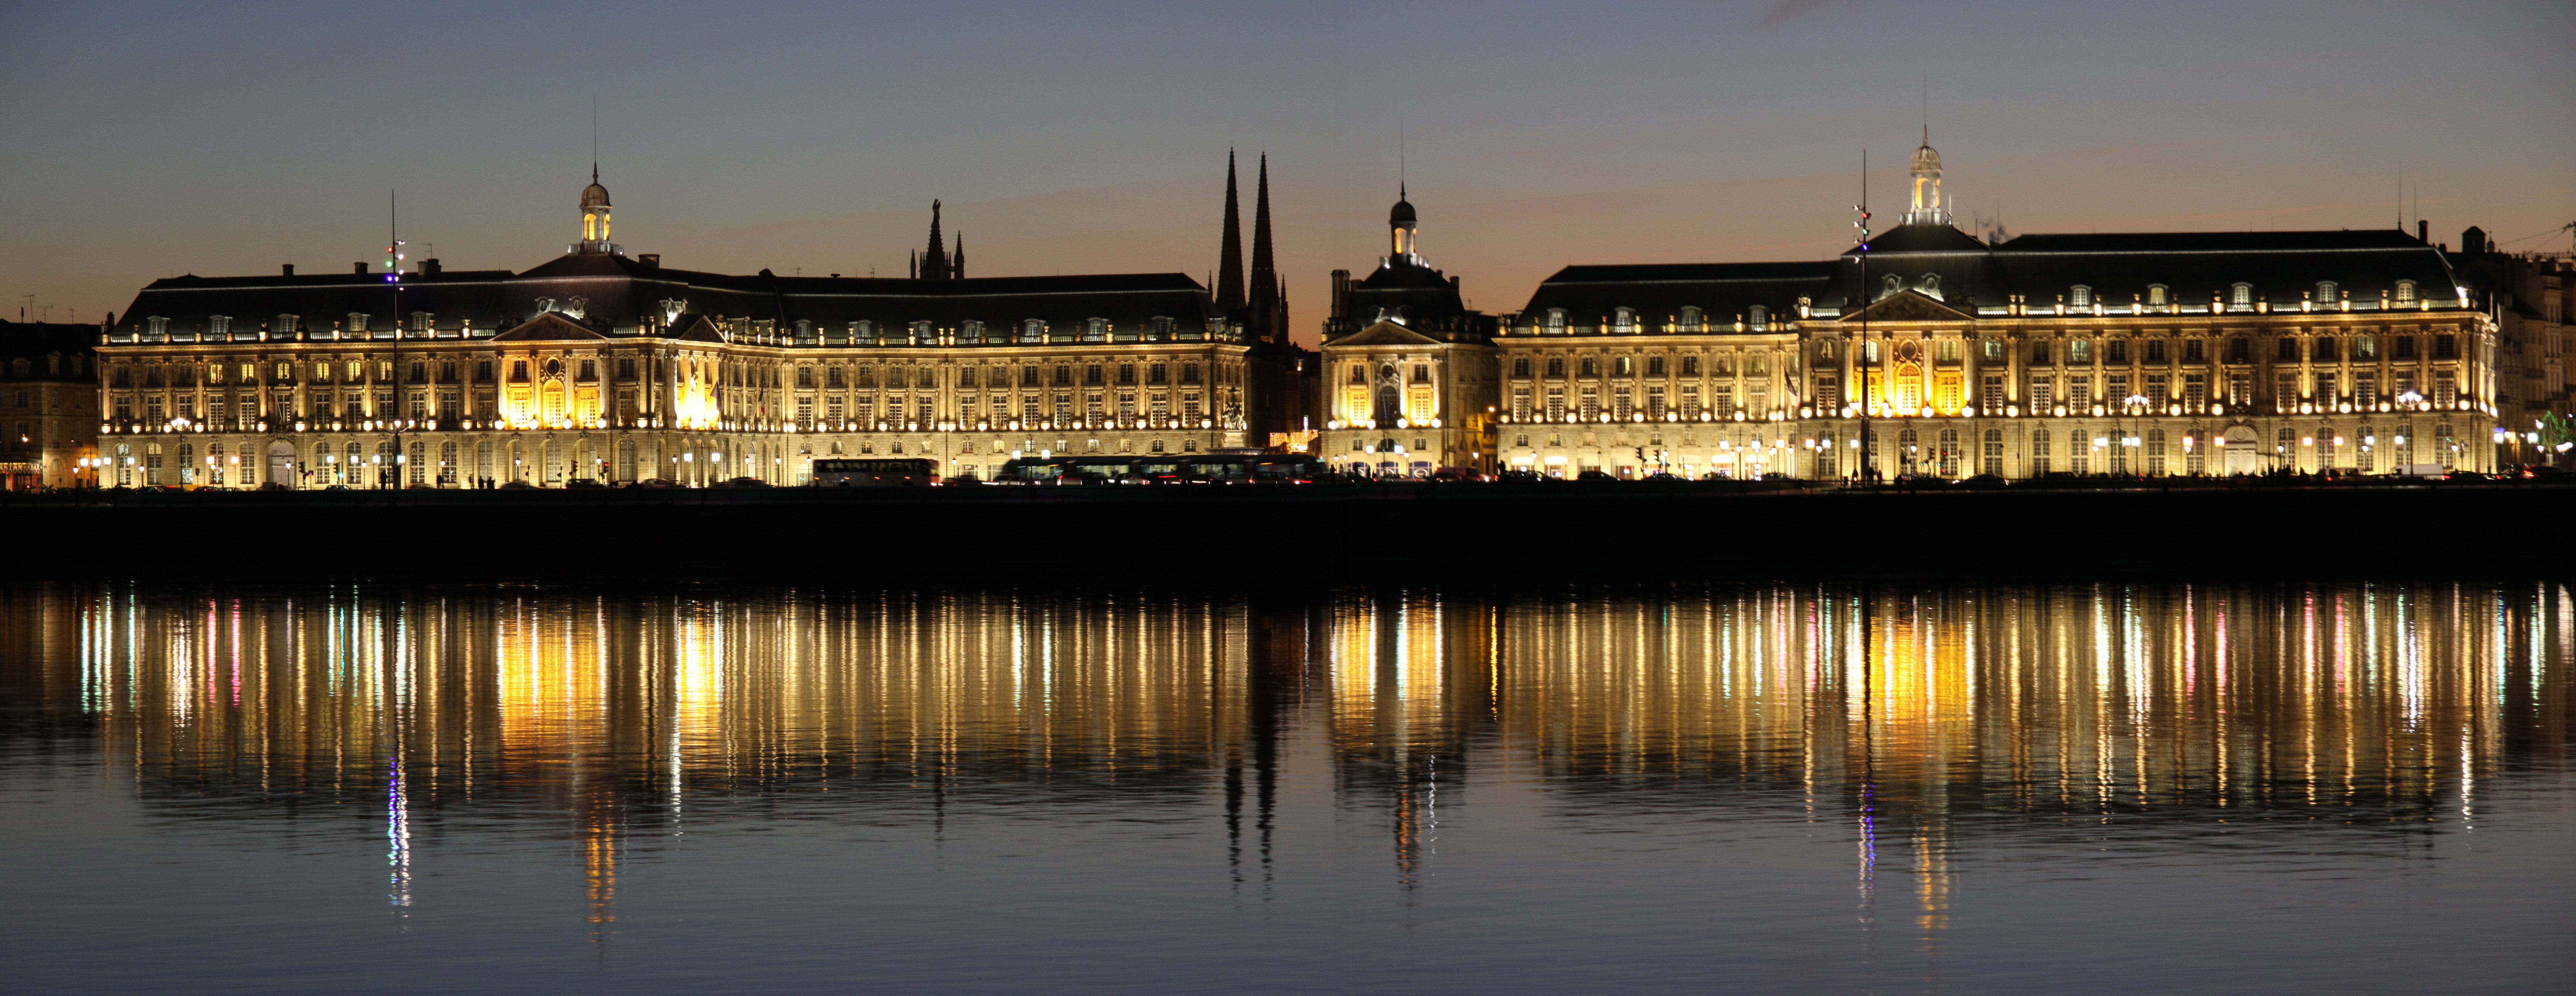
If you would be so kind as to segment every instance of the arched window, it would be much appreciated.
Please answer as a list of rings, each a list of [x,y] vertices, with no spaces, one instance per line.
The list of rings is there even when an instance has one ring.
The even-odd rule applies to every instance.
[[[2162,307],[2169,303],[2169,288],[2162,284],[2150,284],[2147,289],[2147,298],[2146,303],[2151,306]]]
[[[2251,308],[2253,303],[2252,284],[2244,282],[2236,282],[2231,285],[2229,304],[2231,308]]]
[[[2395,303],[2402,305],[2410,305],[2418,303],[2416,284],[2413,280],[2400,280],[2396,282],[2394,297]]]
[[[1902,278],[1893,274],[1884,276],[1880,297],[1890,296],[1900,292],[1903,288]]]
[[[1632,334],[1635,330],[1635,321],[1633,309],[1622,306],[1614,309],[1613,322],[1613,334]]]
[[[1919,278],[1917,286],[1921,292],[1936,299],[1942,299],[1941,284],[1940,277],[1936,274],[1926,273]]]
[[[1703,310],[1696,306],[1686,306],[1681,309],[1679,321],[1680,330],[1687,333],[1696,333],[1702,331],[1703,317]]]
[[[2314,293],[2315,302],[2320,306],[2331,304],[2339,299],[2338,285],[2333,281],[2318,281]]]
[[[1548,334],[1564,334],[1566,329],[1566,312],[1560,308],[1550,308],[1547,313],[1545,321],[1545,327]]]
[[[1756,330],[1767,330],[1769,326],[1767,307],[1757,304],[1749,307],[1748,314],[1751,327]]]
[[[2069,303],[2075,307],[2088,308],[2093,304],[2092,288],[2087,285],[2079,285],[2070,287]]]

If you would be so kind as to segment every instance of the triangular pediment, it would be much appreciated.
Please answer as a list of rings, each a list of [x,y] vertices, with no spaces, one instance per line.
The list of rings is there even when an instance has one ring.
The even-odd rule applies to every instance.
[[[560,313],[549,311],[493,337],[493,341],[578,340],[597,340],[607,338]]]
[[[666,337],[687,341],[704,342],[724,342],[729,341],[713,320],[702,314],[688,313],[678,316],[671,326],[671,332],[666,333]]]
[[[1952,322],[1972,322],[1977,318],[1973,313],[1961,310],[1915,290],[1908,289],[1875,302],[1853,314],[1841,316],[1838,320],[1845,323],[1864,321]]]
[[[1405,346],[1438,345],[1440,341],[1421,334],[1392,321],[1383,320],[1328,344],[1337,347],[1378,346]]]

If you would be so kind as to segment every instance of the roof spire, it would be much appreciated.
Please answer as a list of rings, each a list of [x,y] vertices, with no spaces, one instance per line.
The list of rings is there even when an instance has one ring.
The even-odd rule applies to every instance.
[[[1243,256],[1235,152],[1229,148],[1219,269],[1214,285],[1218,309],[1229,313],[1246,305],[1243,278]]]

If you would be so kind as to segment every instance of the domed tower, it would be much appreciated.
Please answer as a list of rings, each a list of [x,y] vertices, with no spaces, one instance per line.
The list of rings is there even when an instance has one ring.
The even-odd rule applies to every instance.
[[[597,168],[594,164],[592,181],[582,192],[580,198],[581,240],[572,250],[578,254],[616,254],[620,250],[611,240],[611,200],[608,190],[598,182]]]
[[[1928,128],[1922,144],[1913,155],[1910,168],[1911,186],[1909,208],[1901,221],[1905,224],[1949,224],[1952,218],[1944,208],[1941,187],[1942,169],[1939,154],[1928,143]]]
[[[1391,209],[1389,219],[1391,246],[1389,263],[1401,262],[1419,266],[1425,264],[1418,254],[1417,233],[1418,221],[1415,209],[1409,202],[1404,187],[1400,184],[1399,199]]]

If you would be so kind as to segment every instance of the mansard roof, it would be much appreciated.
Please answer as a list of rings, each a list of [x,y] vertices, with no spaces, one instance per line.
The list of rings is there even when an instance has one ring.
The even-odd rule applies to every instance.
[[[883,329],[926,320],[947,328],[978,320],[998,328],[1036,319],[1062,329],[1097,318],[1128,330],[1160,317],[1193,331],[1220,320],[1205,288],[1183,273],[963,278],[934,280],[722,274],[662,267],[655,262],[602,253],[563,255],[518,274],[503,270],[405,274],[397,286],[378,273],[214,278],[189,276],[156,281],[142,290],[124,314],[117,331],[128,333],[152,317],[168,318],[173,331],[207,328],[213,315],[231,316],[240,328],[263,326],[282,314],[298,315],[306,327],[326,330],[350,314],[365,314],[371,328],[392,328],[397,313],[431,312],[443,328],[465,318],[480,328],[514,328],[575,298],[589,325],[602,329],[635,327],[647,317],[658,320],[673,308],[790,327],[800,320],[835,328],[866,320]]]
[[[1563,309],[1569,326],[1593,326],[1623,307],[1631,308],[1643,323],[1656,324],[1678,316],[1687,308],[1699,308],[1707,322],[1726,325],[1758,304],[1774,315],[1794,316],[1801,296],[1820,300],[1834,293],[1836,262],[1806,262],[1578,265],[1565,267],[1541,283],[1516,325],[1531,328],[1543,322],[1551,310]]]
[[[2011,293],[2023,294],[2034,308],[2081,284],[2105,304],[2125,304],[2148,295],[2152,285],[2164,285],[2172,302],[2191,304],[2227,295],[2235,283],[2250,283],[2256,300],[2269,300],[2275,308],[2294,307],[2321,282],[2331,281],[2354,301],[2376,305],[2383,291],[2393,293],[2399,281],[2412,281],[2426,298],[2450,299],[2456,279],[2439,249],[2394,230],[2332,231],[2082,234],[2020,236],[1996,247],[1993,254]]]

